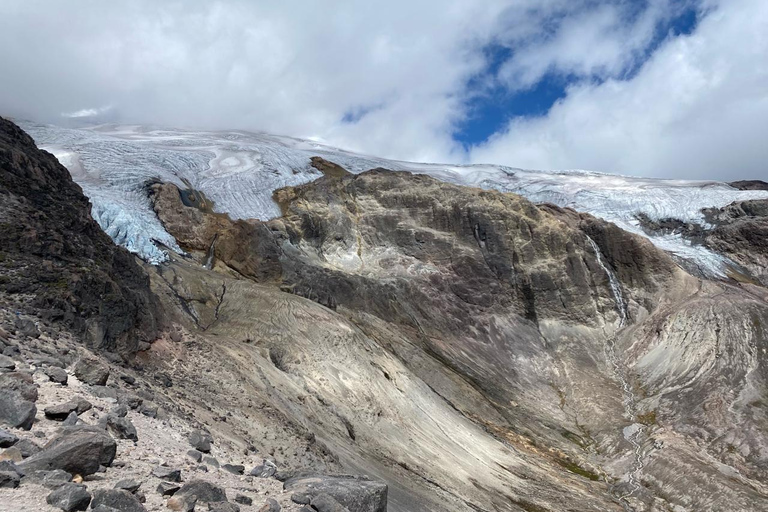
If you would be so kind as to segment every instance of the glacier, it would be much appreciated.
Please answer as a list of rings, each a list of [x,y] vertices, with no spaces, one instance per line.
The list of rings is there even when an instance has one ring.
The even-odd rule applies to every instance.
[[[215,210],[237,219],[254,218],[264,220],[279,216],[279,209],[272,199],[272,192],[278,188],[306,183],[322,175],[310,165],[310,157],[318,156],[334,162],[356,174],[375,167],[425,174],[452,183],[521,194],[535,203],[547,202],[589,213],[649,239],[660,248],[696,266],[705,274],[724,277],[729,260],[677,235],[647,236],[640,227],[637,216],[640,212],[655,220],[670,218],[705,225],[702,208],[721,207],[738,200],[768,198],[768,191],[741,191],[721,182],[654,179],[614,175],[580,170],[556,171],[534,171],[495,165],[452,165],[406,162],[361,155],[302,139],[242,131],[203,131],[168,129],[145,126],[111,124],[77,128],[71,128],[21,121],[21,125],[35,140],[39,147],[52,153],[70,172],[92,202],[94,218],[113,240],[152,264],[167,260],[163,245],[180,252],[174,238],[167,233],[153,212],[146,193],[146,183],[154,179],[173,183],[184,189],[186,182],[213,201]]]

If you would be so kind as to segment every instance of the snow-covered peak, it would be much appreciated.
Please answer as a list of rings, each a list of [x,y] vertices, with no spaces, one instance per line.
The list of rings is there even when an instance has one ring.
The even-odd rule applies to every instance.
[[[619,176],[578,170],[552,172],[523,170],[500,166],[424,164],[389,160],[355,154],[311,141],[258,133],[171,130],[138,126],[102,125],[81,129],[27,123],[22,125],[41,147],[51,152],[67,167],[93,204],[93,217],[114,240],[150,262],[161,262],[167,257],[151,240],[157,240],[177,250],[176,241],[165,231],[152,210],[144,189],[145,182],[154,178],[184,186],[185,181],[206,194],[214,203],[217,211],[229,213],[233,218],[256,218],[265,220],[280,215],[271,193],[277,188],[309,182],[321,174],[309,165],[311,156],[320,156],[356,173],[377,167],[427,174],[445,181],[520,194],[535,202],[547,202],[593,214],[632,232],[642,234],[636,214],[643,213],[652,219],[674,218],[686,222],[704,223],[702,208],[724,206],[734,201],[768,197],[768,191],[741,191],[720,182],[665,180]],[[721,256],[676,236],[650,237],[659,247],[696,264],[704,271],[720,276],[727,261]]]

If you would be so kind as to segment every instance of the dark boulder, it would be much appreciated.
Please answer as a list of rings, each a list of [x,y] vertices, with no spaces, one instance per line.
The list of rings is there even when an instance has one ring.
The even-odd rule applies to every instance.
[[[124,479],[119,481],[114,485],[114,489],[123,490],[134,493],[142,486],[142,482],[138,480],[128,478],[130,479]]]
[[[72,483],[66,483],[53,491],[47,496],[46,501],[50,505],[66,512],[77,511],[86,511],[91,501],[91,496],[87,491],[85,485]]]
[[[50,489],[55,489],[71,481],[72,479],[72,475],[64,470],[55,470],[49,471],[41,470],[29,471],[23,478],[23,483],[34,483]]]
[[[120,439],[128,439],[134,441],[138,441],[138,437],[136,428],[128,418],[115,415],[110,413],[106,418],[106,425],[110,432]]]
[[[50,381],[63,385],[67,385],[68,381],[68,376],[65,370],[61,368],[53,366],[49,366],[43,370],[46,376],[48,377]]]
[[[228,501],[225,490],[221,487],[207,481],[198,479],[190,481],[182,486],[177,493],[180,496],[187,496],[196,495],[199,502],[221,502]]]
[[[373,481],[363,477],[349,476],[345,475],[335,476],[312,474],[289,479],[284,484],[284,490],[305,494],[311,498],[311,505],[315,506],[315,500],[318,499],[328,507],[333,505],[327,498],[321,498],[321,495],[327,495],[351,512],[387,512],[387,485],[381,482]]]
[[[105,386],[110,375],[110,371],[108,367],[97,360],[92,358],[84,357],[79,360],[74,369],[75,376],[83,382],[90,385]]]
[[[74,427],[64,427],[61,433],[47,444],[42,451],[23,461],[19,466],[24,470],[47,470],[60,469],[73,474],[88,475],[98,472],[101,466],[109,466],[114,459],[117,445],[113,438],[106,432],[96,427],[88,426],[76,426]]]
[[[243,465],[223,464],[220,468],[230,473],[237,475],[242,475],[244,472],[245,468]]]
[[[6,448],[12,446],[18,442],[18,437],[11,433],[6,430],[0,428],[0,448]]]
[[[46,407],[44,411],[46,418],[57,421],[64,421],[69,415],[69,414],[78,410],[78,402],[74,400],[70,400],[70,401],[52,406]]]
[[[152,475],[163,480],[171,482],[181,482],[181,470],[167,467],[163,466],[156,466],[152,471]]]
[[[111,489],[107,490],[101,489],[93,492],[92,508],[95,510],[98,507],[107,507],[122,512],[146,512],[145,508],[136,496],[129,492],[124,490]]]
[[[23,398],[21,394],[15,391],[5,390],[0,393],[0,424],[16,428],[21,428],[25,430],[30,430],[34,421],[37,409],[34,403]]]
[[[190,445],[200,452],[207,453],[211,452],[211,445],[213,441],[211,435],[205,432],[199,430],[195,430],[190,433],[188,438]]]

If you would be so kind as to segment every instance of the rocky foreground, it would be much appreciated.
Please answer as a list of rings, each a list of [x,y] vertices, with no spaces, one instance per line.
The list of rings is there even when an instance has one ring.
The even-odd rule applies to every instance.
[[[550,205],[535,205],[519,196],[446,184],[428,177],[377,169],[353,176],[329,161],[312,161],[324,178],[274,193],[283,215],[271,221],[234,221],[216,211],[201,193],[154,180],[143,188],[161,223],[185,251],[156,266],[146,265],[112,243],[89,216],[87,202],[61,166],[7,120],[0,123],[1,301],[0,443],[0,510],[295,510],[346,511],[768,511],[768,408],[766,249],[759,234],[768,224],[761,204],[735,205],[711,214],[721,220],[697,239],[735,260],[732,280],[711,280],[677,262],[646,240],[586,214]],[[645,223],[648,230],[691,228]]]

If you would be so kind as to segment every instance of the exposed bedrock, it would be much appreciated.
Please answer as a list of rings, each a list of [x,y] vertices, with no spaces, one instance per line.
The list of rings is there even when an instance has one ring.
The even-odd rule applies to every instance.
[[[129,355],[136,351],[139,341],[152,339],[162,318],[158,302],[149,289],[149,279],[126,249],[116,246],[91,217],[90,204],[79,186],[73,182],[68,171],[51,154],[37,149],[32,139],[10,121],[0,118],[0,264],[2,271],[0,291],[17,296],[20,308],[39,315],[46,320],[64,322],[83,336],[91,347]]]

